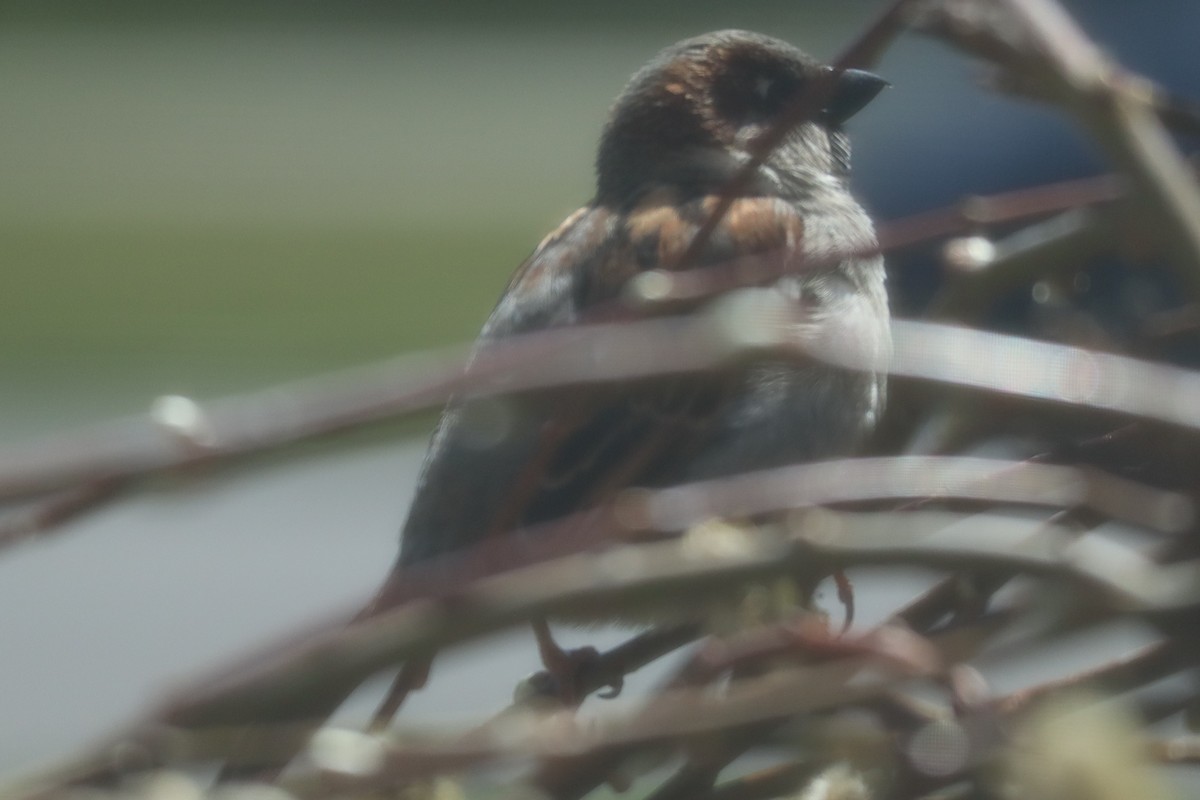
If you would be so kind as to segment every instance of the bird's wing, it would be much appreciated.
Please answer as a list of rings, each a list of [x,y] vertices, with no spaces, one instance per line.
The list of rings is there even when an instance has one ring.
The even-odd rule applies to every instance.
[[[654,484],[705,443],[705,433],[738,379],[727,376],[693,375],[452,403],[442,417],[428,452],[403,536],[400,564],[412,564],[459,551],[494,535],[584,509],[604,501],[624,487]],[[665,190],[648,194],[632,210],[620,214],[598,206],[581,209],[543,241],[515,275],[482,332],[486,340],[573,323],[594,308],[617,298],[631,277],[650,268],[674,269],[719,198],[704,195],[685,201]],[[754,259],[792,259],[797,252],[804,224],[792,205],[773,197],[749,197],[736,200],[690,267],[735,266]]]

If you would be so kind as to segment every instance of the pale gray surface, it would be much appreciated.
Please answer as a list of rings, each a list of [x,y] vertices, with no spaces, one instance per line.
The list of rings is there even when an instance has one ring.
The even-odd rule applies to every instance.
[[[0,665],[0,709],[0,774],[64,753],[143,709],[175,684],[306,623],[352,607],[367,595],[394,555],[396,531],[416,462],[414,450],[388,447],[317,460],[304,460],[253,473],[182,483],[175,489],[125,500],[65,529],[60,537],[25,546],[0,560],[0,641],[6,643]]]

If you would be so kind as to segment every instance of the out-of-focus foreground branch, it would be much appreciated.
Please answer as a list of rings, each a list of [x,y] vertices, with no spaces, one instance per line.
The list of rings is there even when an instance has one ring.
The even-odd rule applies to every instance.
[[[866,65],[906,27],[934,35],[998,69],[1001,88],[1051,104],[1072,116],[1106,152],[1117,174],[989,198],[881,226],[882,251],[959,236],[945,246],[946,276],[924,320],[898,320],[886,366],[837,339],[817,339],[801,314],[759,287],[771,274],[727,276],[705,268],[640,276],[622,306],[588,324],[495,343],[467,362],[465,350],[422,356],[203,406],[185,398],[162,398],[150,413],[0,455],[0,547],[38,536],[156,477],[202,466],[215,470],[270,451],[438,406],[451,396],[586,392],[595,384],[721,370],[758,358],[821,359],[855,369],[887,367],[897,395],[871,458],[797,466],[665,489],[628,491],[606,505],[396,576],[370,615],[349,625],[342,614],[189,684],[84,755],[9,790],[4,797],[56,796],[73,791],[148,795],[159,780],[201,792],[200,769],[222,763],[301,799],[354,796],[421,787],[433,797],[451,781],[491,788],[516,782],[549,798],[569,798],[641,781],[642,795],[659,798],[1007,796],[1165,797],[1149,761],[1195,763],[1194,741],[1150,739],[1147,725],[1194,709],[1200,614],[1200,357],[1169,365],[1162,358],[1162,339],[1200,332],[1200,198],[1194,174],[1166,131],[1195,121],[1151,84],[1105,58],[1052,0],[901,0],[890,5],[837,62],[837,68]],[[642,611],[649,605],[688,609],[692,625],[646,633],[598,657],[582,684],[588,693],[701,636],[679,666],[651,693],[578,716],[531,678],[515,704],[454,731],[406,724],[384,735],[321,726],[338,703],[367,679],[402,663],[536,618]],[[1121,335],[1108,334],[1068,286],[1096,257],[1119,258],[1127,272],[1161,261],[1184,296],[1178,307]],[[1140,649],[1011,693],[992,692],[980,664],[1008,656],[1038,657],[1066,635],[1099,631],[1118,622],[1137,623],[1156,639]],[[862,570],[934,573],[935,584],[873,626],[841,632],[810,594],[822,578]],[[991,331],[999,295],[1014,289],[1055,298],[1031,316],[1024,338]],[[764,159],[782,130],[758,142]]]

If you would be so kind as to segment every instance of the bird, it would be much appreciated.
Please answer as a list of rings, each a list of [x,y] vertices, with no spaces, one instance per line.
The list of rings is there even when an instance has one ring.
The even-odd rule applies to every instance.
[[[885,353],[891,345],[885,275],[871,219],[849,190],[850,147],[843,125],[888,84],[868,71],[834,70],[782,40],[749,31],[723,30],[683,40],[664,49],[633,75],[614,103],[599,139],[594,197],[542,240],[514,274],[479,334],[479,349],[512,336],[578,325],[596,310],[619,301],[631,280],[652,270],[732,269],[752,258],[781,267],[766,288],[802,309],[815,326],[831,326],[870,353]],[[729,373],[682,376],[591,387],[568,402],[550,393],[529,393],[499,398],[452,398],[442,413],[423,462],[391,576],[412,568],[452,562],[478,544],[605,503],[625,489],[659,487],[852,453],[872,430],[886,405],[886,375],[781,359],[750,362]],[[428,663],[406,664],[377,720],[389,718],[401,698],[427,678]],[[737,181],[763,135],[809,106],[757,168]],[[688,248],[724,198],[729,206],[700,248]],[[382,599],[363,613],[379,611]]]

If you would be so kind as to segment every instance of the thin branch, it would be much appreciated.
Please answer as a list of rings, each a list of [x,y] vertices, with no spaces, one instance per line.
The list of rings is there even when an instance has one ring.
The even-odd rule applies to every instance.
[[[0,551],[43,535],[54,530],[68,521],[100,507],[119,495],[122,488],[121,481],[97,479],[60,491],[0,518]]]
[[[714,231],[728,212],[737,196],[743,191],[766,161],[797,125],[812,118],[824,107],[835,89],[837,77],[847,69],[869,63],[877,59],[887,45],[900,31],[915,1],[911,0],[894,0],[832,64],[831,68],[779,116],[778,120],[758,136],[747,148],[749,157],[722,188],[720,198],[675,264],[670,265],[670,272],[694,264],[707,245]]]
[[[1169,641],[1146,646],[1130,654],[1093,668],[1082,671],[995,699],[990,705],[999,712],[1008,715],[1025,711],[1031,706],[1052,696],[1082,689],[1102,690],[1107,693],[1118,694],[1150,683],[1196,665],[1196,654]]]
[[[1059,533],[1047,526],[1038,541],[1028,542],[1029,526],[985,515],[970,516],[973,528],[945,541],[934,533],[969,517],[950,513],[858,514],[822,512],[819,518],[795,522],[795,533],[784,541],[762,537],[705,545],[689,539],[616,549],[601,556],[572,556],[464,584],[439,602],[430,597],[413,601],[349,628],[339,627],[230,670],[182,694],[148,717],[143,727],[165,724],[192,726],[239,724],[272,719],[279,708],[304,709],[396,662],[446,648],[452,644],[550,613],[568,616],[586,610],[616,617],[635,609],[644,615],[649,604],[713,598],[714,590],[811,570],[866,564],[906,563],[949,569],[1006,568],[1053,576],[1090,593],[1098,609],[1107,601],[1127,610],[1195,602],[1196,584],[1187,580],[1200,564],[1179,564],[1142,574],[1136,554],[1113,544],[1092,555],[1086,539],[1065,547]],[[1171,580],[1164,573],[1178,569],[1183,573]],[[1119,560],[1121,569],[1114,573],[1108,563]]]
[[[175,437],[163,437],[152,422],[134,417],[0,454],[0,499],[15,499],[89,482],[132,481],[201,464],[215,465],[435,406],[455,392],[481,396],[632,380],[719,369],[739,361],[773,356],[804,360],[813,357],[853,369],[888,370],[894,374],[1008,394],[1109,410],[1155,419],[1200,430],[1200,373],[1077,348],[958,327],[898,320],[893,324],[894,354],[889,364],[838,339],[836,330],[819,340],[801,312],[772,292],[749,289],[730,294],[693,315],[618,324],[583,326],[521,336],[491,344],[464,373],[464,360],[442,361],[425,356],[404,358],[376,367],[212,403],[205,412],[209,445],[201,452],[179,446]]]
[[[1006,86],[1059,104],[1078,119],[1127,178],[1138,202],[1133,207],[1150,240],[1161,242],[1178,275],[1190,289],[1194,299],[1200,297],[1200,194],[1187,161],[1177,152],[1160,119],[1153,98],[1159,94],[1148,80],[1122,69],[1101,53],[1054,0],[1005,0],[984,5],[973,0],[946,0],[925,5],[917,27],[975,56],[987,59],[1005,71]]]

